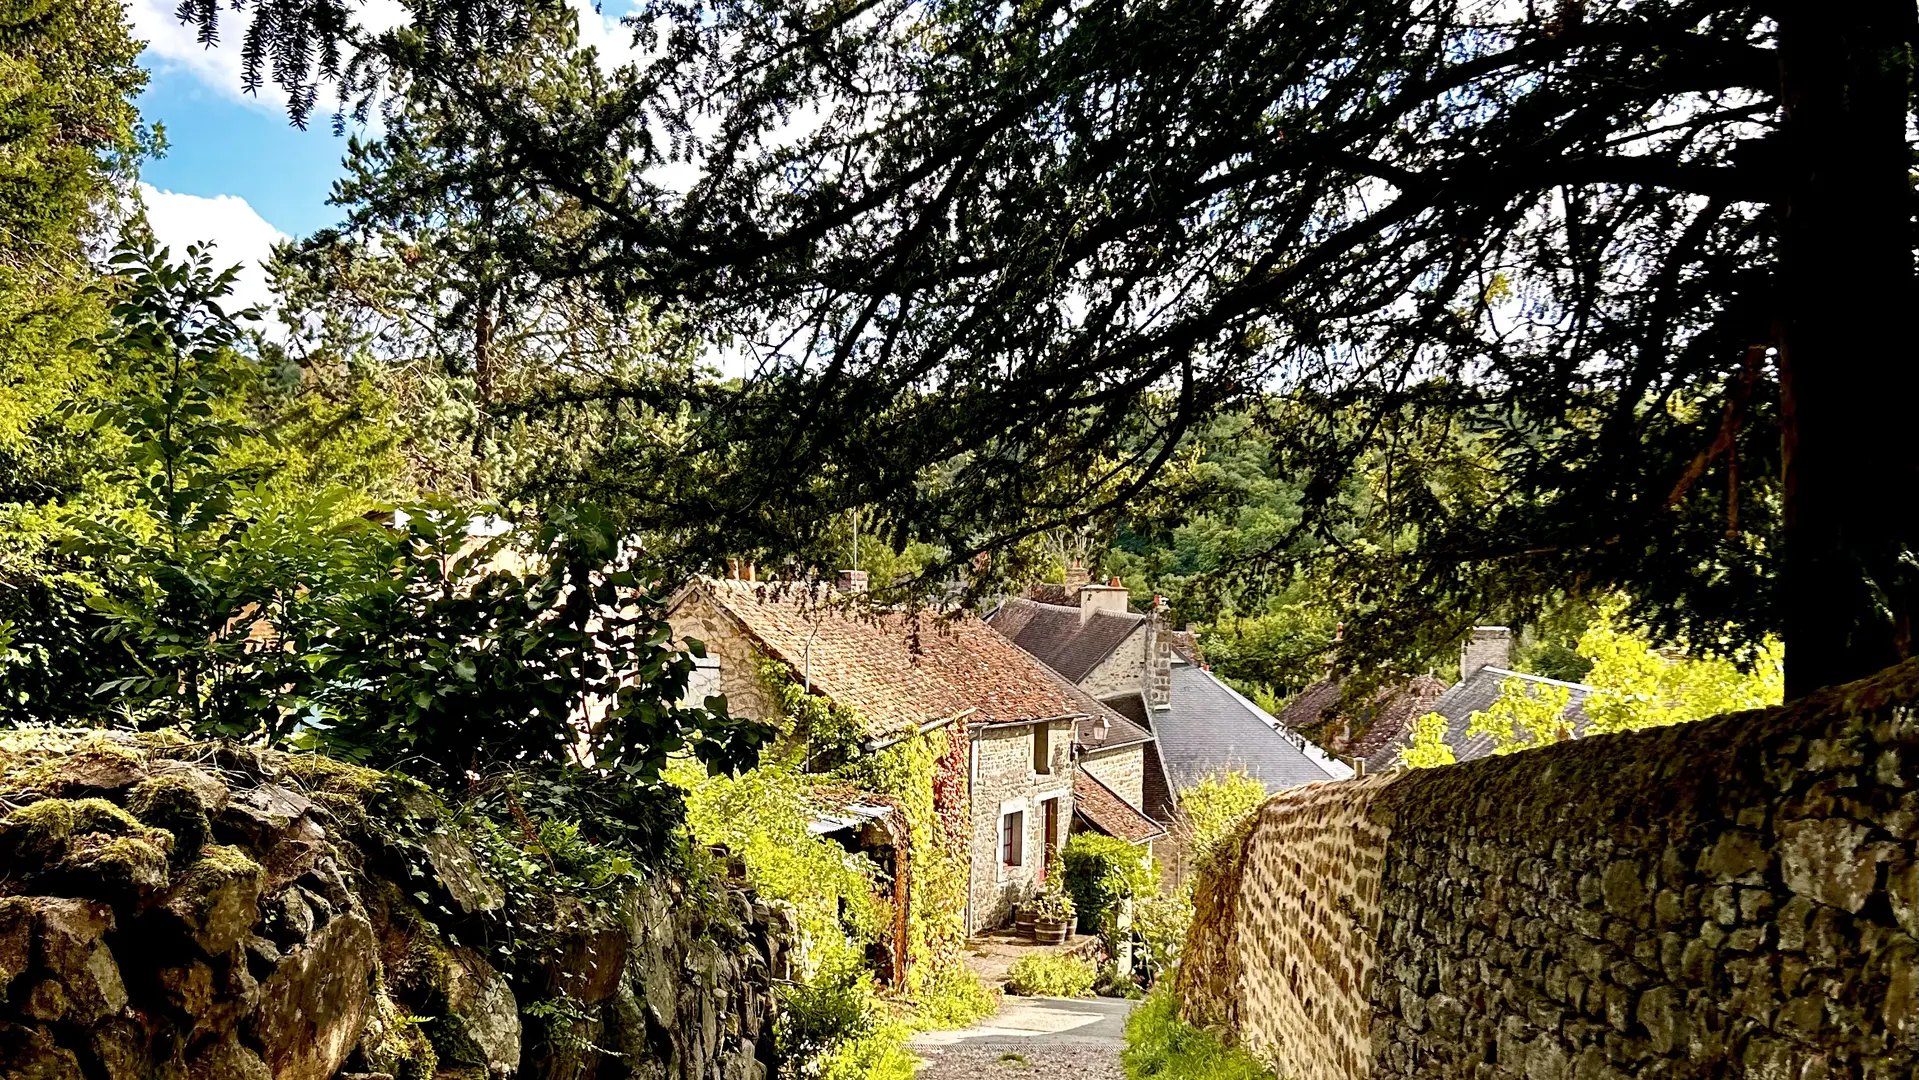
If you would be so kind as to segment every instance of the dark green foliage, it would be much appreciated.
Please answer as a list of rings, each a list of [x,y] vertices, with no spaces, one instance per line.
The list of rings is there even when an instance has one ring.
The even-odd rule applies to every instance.
[[[1156,874],[1143,849],[1118,839],[1095,833],[1087,832],[1072,835],[1062,852],[1065,883],[1077,910],[1079,930],[1083,933],[1108,933],[1107,922],[1117,904],[1125,900],[1152,895],[1156,886]]]
[[[516,48],[550,3],[421,0],[414,25],[357,54],[433,100],[484,118],[514,164],[463,156],[409,175],[389,214],[403,216],[483,177],[578,203],[581,219],[565,232],[511,226],[499,249],[550,281],[592,281],[614,306],[659,301],[714,336],[758,344],[756,376],[729,394],[657,378],[580,395],[686,417],[688,458],[728,478],[658,512],[656,525],[738,550],[819,554],[822,523],[853,507],[880,504],[879,532],[944,542],[946,566],[1164,494],[1183,439],[1213,415],[1286,395],[1257,417],[1304,486],[1298,532],[1332,546],[1359,602],[1348,662],[1435,653],[1473,622],[1587,588],[1626,591],[1662,638],[1750,643],[1786,624],[1814,682],[1874,668],[1899,652],[1919,581],[1909,570],[1919,511],[1880,512],[1858,461],[1908,461],[1896,440],[1915,365],[1871,362],[1908,350],[1901,313],[1913,302],[1909,128],[1915,19],[1910,4],[1597,3],[1571,9],[1313,0],[941,6],[893,0],[841,19],[798,0],[656,0],[637,21],[654,52],[619,82],[547,97],[469,75]],[[251,63],[309,38],[339,41],[330,5],[252,0]],[[621,489],[645,444],[611,439],[554,483]],[[1394,544],[1348,545],[1349,485],[1374,475]],[[354,57],[301,49],[277,77],[300,90]],[[648,170],[684,155],[704,171],[688,194],[662,187]],[[1301,551],[1285,536],[1242,553],[1251,566],[1296,567]],[[1021,570],[1022,552],[1002,552],[991,571]],[[211,4],[185,13],[210,30],[219,16]]]
[[[659,596],[623,559],[611,523],[588,507],[552,515],[527,539],[508,534],[478,544],[471,540],[467,513],[416,507],[404,525],[375,535],[373,564],[389,571],[366,580],[327,613],[327,633],[311,645],[315,716],[309,739],[332,752],[417,772],[441,784],[510,764],[585,762],[643,785],[655,782],[669,755],[687,751],[715,770],[734,771],[756,761],[766,728],[728,716],[721,698],[696,706],[681,705],[695,657],[670,647]],[[584,739],[572,720],[590,707],[591,722]]]

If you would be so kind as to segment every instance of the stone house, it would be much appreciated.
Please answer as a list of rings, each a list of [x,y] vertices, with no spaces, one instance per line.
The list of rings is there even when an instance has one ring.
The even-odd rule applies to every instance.
[[[1509,684],[1520,683],[1535,687],[1563,688],[1569,700],[1560,715],[1562,738],[1583,735],[1589,724],[1582,705],[1594,688],[1585,684],[1561,681],[1512,670],[1514,638],[1511,629],[1501,626],[1475,627],[1462,648],[1460,680],[1433,701],[1426,711],[1447,717],[1446,741],[1460,762],[1491,756],[1499,744],[1490,736],[1471,734],[1471,716],[1492,706]],[[1411,744],[1410,730],[1377,749],[1365,759],[1368,772],[1386,771],[1397,766],[1400,751]]]
[[[1127,719],[1124,728],[1081,732],[1080,768],[1140,814],[1159,822],[1169,820],[1170,807],[1163,804],[1166,789],[1154,742],[1151,713],[1166,708],[1170,697],[1171,647],[1158,616],[1130,611],[1127,592],[1116,580],[1100,585],[1083,580],[1084,571],[1077,568],[1062,593],[1073,598],[1071,604],[1050,602],[1056,596],[1042,593],[1047,599],[1008,598],[986,617],[991,626],[1063,679]]]
[[[1082,770],[1165,828],[1178,822],[1177,794],[1206,776],[1228,769],[1246,770],[1275,791],[1298,784],[1349,777],[1353,770],[1281,727],[1277,720],[1206,670],[1188,636],[1168,630],[1158,612],[1130,611],[1127,592],[1116,579],[1094,585],[1082,569],[1073,567],[1064,586],[1040,586],[1022,597],[1006,599],[988,618],[992,625],[1053,670],[1131,721],[1140,737],[1109,741],[1081,758]]]
[[[1135,726],[1022,651],[982,620],[969,614],[879,610],[844,602],[859,583],[842,574],[842,591],[783,583],[700,579],[670,600],[668,617],[677,640],[698,639],[707,650],[692,696],[723,693],[733,715],[777,720],[780,706],[761,678],[760,665],[770,659],[807,690],[857,712],[869,748],[875,749],[956,724],[967,740],[966,783],[957,786],[966,806],[936,806],[942,814],[961,812],[971,827],[965,924],[968,934],[1007,923],[1015,905],[1043,884],[1049,864],[1076,821],[1090,814],[1112,816],[1110,806],[1078,806],[1076,752],[1146,737]],[[903,887],[910,888],[910,869],[901,869]],[[1137,831],[1137,821],[1113,827]]]

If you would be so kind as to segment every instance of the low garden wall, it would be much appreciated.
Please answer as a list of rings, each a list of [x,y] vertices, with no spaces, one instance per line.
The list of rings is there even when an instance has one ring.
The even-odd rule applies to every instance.
[[[1910,1077],[1919,1066],[1919,726],[1919,662],[1782,708],[1727,716],[1687,725],[1579,740],[1525,753],[1285,792],[1266,803],[1237,855],[1221,860],[1202,884],[1179,987],[1187,1020],[1222,1028],[1293,1080],[1373,1077],[1525,1077],[1529,1080],[1612,1080],[1625,1077]]]

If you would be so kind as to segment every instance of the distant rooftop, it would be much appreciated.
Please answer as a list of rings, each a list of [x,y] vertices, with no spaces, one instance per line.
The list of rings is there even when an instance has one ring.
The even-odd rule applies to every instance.
[[[1202,667],[1186,663],[1173,664],[1170,707],[1152,711],[1152,722],[1169,781],[1176,790],[1188,787],[1208,775],[1227,769],[1239,769],[1262,781],[1270,792],[1311,782],[1351,777],[1353,770],[1298,735],[1283,728],[1276,719]]]
[[[1500,743],[1490,736],[1470,734],[1471,716],[1490,707],[1510,681],[1517,680],[1534,685],[1566,688],[1569,696],[1568,704],[1561,714],[1561,722],[1577,736],[1585,734],[1590,723],[1582,705],[1593,688],[1584,684],[1566,682],[1486,665],[1438,697],[1425,712],[1438,713],[1448,719],[1445,742],[1452,748],[1457,761],[1473,760],[1491,755]],[[1373,751],[1366,759],[1368,772],[1384,771],[1397,766],[1400,751],[1412,742],[1409,728],[1397,738]]]
[[[1008,599],[987,618],[993,627],[1076,685],[1116,651],[1119,645],[1145,622],[1145,614],[1099,610],[1083,613],[1079,606],[1064,606],[1018,597]]]

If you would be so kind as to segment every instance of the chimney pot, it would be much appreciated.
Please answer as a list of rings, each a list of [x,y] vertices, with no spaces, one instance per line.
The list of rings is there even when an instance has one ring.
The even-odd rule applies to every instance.
[[[1071,560],[1065,572],[1065,585],[1070,589],[1078,589],[1090,583],[1090,573],[1081,560],[1076,558]]]

